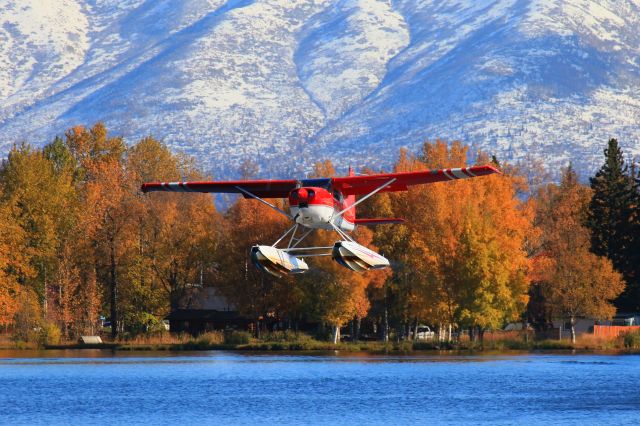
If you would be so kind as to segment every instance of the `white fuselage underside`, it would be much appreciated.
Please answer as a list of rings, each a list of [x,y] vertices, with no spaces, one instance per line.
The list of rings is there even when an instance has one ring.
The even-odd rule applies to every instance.
[[[345,219],[343,215],[334,218],[335,213],[337,213],[334,208],[326,205],[310,205],[306,207],[291,206],[290,210],[291,214],[295,219],[297,223],[308,228],[321,229],[325,229],[330,230],[334,228],[330,224],[333,224],[344,231],[353,231],[355,227],[354,224]]]

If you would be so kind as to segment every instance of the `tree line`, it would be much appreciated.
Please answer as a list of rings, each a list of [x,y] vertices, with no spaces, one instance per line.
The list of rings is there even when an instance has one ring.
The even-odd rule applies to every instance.
[[[141,194],[141,182],[209,179],[189,156],[172,153],[164,144],[149,136],[127,147],[121,137],[110,135],[103,124],[90,128],[74,127],[41,149],[25,143],[15,146],[0,166],[0,326],[18,340],[33,339],[34,330],[53,330],[68,339],[98,332],[100,316],[110,318],[113,339],[161,330],[163,318],[182,301],[191,287],[212,286],[252,322],[256,335],[278,323],[282,328],[315,323],[319,333],[337,342],[341,328],[350,323],[351,338],[358,338],[364,329],[387,340],[390,334],[411,338],[420,323],[433,325],[449,340],[453,330],[467,329],[473,338],[482,338],[482,332],[516,321],[528,321],[543,329],[552,318],[565,318],[574,324],[578,317],[610,318],[616,310],[640,311],[640,227],[637,170],[625,161],[615,139],[608,142],[604,165],[585,187],[571,167],[563,170],[561,182],[530,191],[525,171],[475,152],[458,142],[425,143],[417,154],[402,149],[392,170],[399,172],[464,166],[472,155],[476,164],[497,163],[505,174],[474,179],[420,186],[405,193],[381,193],[358,206],[359,217],[403,217],[407,224],[357,228],[355,239],[385,254],[393,263],[389,270],[356,274],[325,258],[314,259],[311,270],[302,276],[277,278],[263,274],[252,266],[247,253],[252,244],[271,244],[288,226],[287,220],[263,204],[242,198],[229,200],[227,209],[219,211],[208,194],[159,193]],[[332,163],[327,161],[315,164],[313,177],[336,175]],[[315,232],[309,243],[324,246],[334,243],[335,234]],[[255,177],[257,166],[248,162],[241,169],[244,178]]]

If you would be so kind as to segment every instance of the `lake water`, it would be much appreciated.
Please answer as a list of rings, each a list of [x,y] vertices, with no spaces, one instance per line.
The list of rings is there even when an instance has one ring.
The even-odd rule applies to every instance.
[[[0,424],[185,424],[454,424],[467,423],[492,425],[499,424],[640,424],[640,356],[570,355],[452,356],[447,355],[381,356],[361,354],[292,355],[218,352],[176,353],[85,351],[14,352],[0,351]]]

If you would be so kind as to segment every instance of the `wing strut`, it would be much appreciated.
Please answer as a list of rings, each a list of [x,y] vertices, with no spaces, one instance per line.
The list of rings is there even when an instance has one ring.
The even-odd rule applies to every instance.
[[[290,219],[293,220],[293,217],[289,214],[282,210],[276,206],[257,196],[248,191],[247,191],[242,188],[238,186],[236,186],[236,190],[237,189],[243,193],[257,200],[270,207],[281,214]]]
[[[292,240],[296,232],[298,225],[296,222],[292,227],[287,230],[276,242],[272,244],[272,247],[276,247],[278,243],[279,243],[288,235],[293,231],[293,233],[291,237]],[[290,241],[289,246],[291,243]]]
[[[388,181],[374,190],[363,197],[353,204],[349,206],[333,216],[333,218],[335,218],[339,217],[345,213],[345,212],[359,204],[375,194],[391,184],[397,180],[397,178],[393,178]]]
[[[349,241],[354,242],[353,238],[351,238],[348,234],[343,231],[333,223],[331,221],[330,224],[333,228],[336,233],[343,238]]]

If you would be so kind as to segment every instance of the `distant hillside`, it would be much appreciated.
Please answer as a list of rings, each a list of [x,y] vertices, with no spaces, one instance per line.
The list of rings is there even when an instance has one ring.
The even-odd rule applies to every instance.
[[[260,162],[263,176],[302,172],[316,158],[331,158],[341,166],[386,166],[395,160],[399,146],[417,147],[425,138],[459,139],[509,160],[528,162],[540,159],[551,168],[570,161],[589,174],[600,161],[602,148],[609,137],[618,137],[628,154],[640,155],[640,0],[564,1],[290,0],[107,0],[99,2],[88,0],[8,0],[0,8],[0,153],[4,156],[14,142],[24,140],[42,144],[72,125],[103,120],[112,131],[132,140],[150,134],[161,138],[174,149],[192,153],[218,176],[232,176],[246,157]]]

